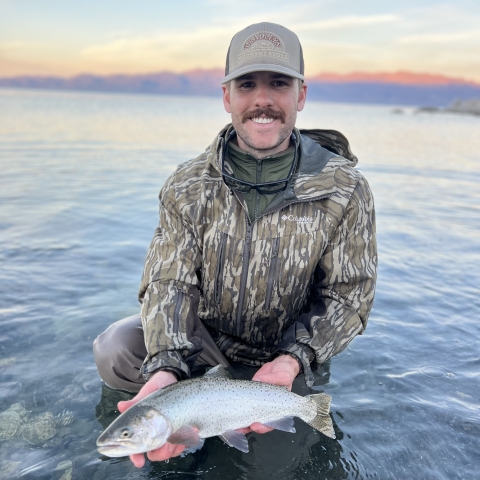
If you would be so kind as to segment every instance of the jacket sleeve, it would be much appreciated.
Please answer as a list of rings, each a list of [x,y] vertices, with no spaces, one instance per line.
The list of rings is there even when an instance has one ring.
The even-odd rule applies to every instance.
[[[178,200],[175,190],[175,173],[165,184],[160,193],[159,223],[147,254],[139,292],[139,299],[142,304],[141,315],[147,354],[142,369],[143,377],[148,380],[157,370],[169,370],[174,372],[181,378],[190,377],[192,367],[201,350],[201,339],[198,316],[199,288],[199,277],[196,273],[200,270],[201,258],[199,247],[196,242],[194,233],[182,215],[182,203]]]
[[[328,244],[315,270],[308,305],[295,323],[289,327],[275,354],[286,353],[296,357],[303,369],[307,385],[312,386],[314,380],[310,364],[314,360],[319,364],[323,364],[330,358],[345,349],[354,337],[364,332],[373,303],[377,271],[377,254],[375,232],[375,215],[373,197],[365,179],[360,177],[338,226]]]

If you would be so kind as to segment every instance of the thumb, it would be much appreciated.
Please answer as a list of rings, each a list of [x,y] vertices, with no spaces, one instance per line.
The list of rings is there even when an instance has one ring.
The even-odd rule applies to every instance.
[[[118,410],[122,413],[135,404],[155,391],[159,390],[165,386],[177,381],[175,375],[169,372],[161,371],[155,375],[143,386],[135,397],[130,400],[126,401],[120,401],[118,404]]]
[[[260,375],[257,371],[257,373],[252,379],[252,381],[256,381],[266,383],[274,383],[275,381],[275,376],[274,374],[264,373],[260,373]]]
[[[156,382],[147,382],[138,393],[135,397],[130,400],[118,402],[118,410],[122,413],[135,404],[150,394],[159,389]]]
[[[135,399],[133,399],[126,401],[122,401],[118,402],[117,406],[120,413],[122,413],[128,409],[133,405],[136,403]]]
[[[259,369],[258,369],[254,376],[253,375],[252,381],[257,381],[264,382],[268,383],[264,378],[269,376],[269,365],[268,363],[264,365]]]

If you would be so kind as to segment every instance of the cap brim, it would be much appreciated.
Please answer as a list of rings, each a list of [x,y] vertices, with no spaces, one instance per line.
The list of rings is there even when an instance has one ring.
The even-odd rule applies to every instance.
[[[223,79],[221,83],[222,85],[234,79],[246,74],[259,71],[265,71],[279,73],[304,81],[305,79],[304,75],[301,74],[292,69],[285,67],[281,65],[271,64],[264,64],[261,63],[257,64],[252,64],[238,69],[228,75]]]

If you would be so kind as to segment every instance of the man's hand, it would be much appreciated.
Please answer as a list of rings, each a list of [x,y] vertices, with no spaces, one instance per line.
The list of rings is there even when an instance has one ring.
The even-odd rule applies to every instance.
[[[296,377],[299,373],[300,369],[299,365],[296,359],[289,355],[280,355],[272,361],[265,364],[258,370],[252,380],[276,385],[285,386],[291,391],[293,382]],[[274,429],[257,422],[248,427],[238,430],[242,433],[246,434],[252,431],[261,434],[269,432]]]
[[[160,371],[153,376],[142,388],[134,398],[128,401],[122,401],[118,403],[118,410],[122,413],[148,395],[166,386],[177,382],[177,378],[176,375],[168,371]],[[167,443],[160,448],[147,452],[147,457],[152,461],[162,461],[180,455],[186,447],[183,445],[179,445]],[[145,462],[144,454],[134,454],[129,456],[135,467],[140,468],[144,466]]]
[[[265,364],[258,370],[252,380],[283,386],[286,386],[291,392],[293,381],[300,372],[300,368],[299,364],[295,358],[289,355],[280,355],[272,361]]]

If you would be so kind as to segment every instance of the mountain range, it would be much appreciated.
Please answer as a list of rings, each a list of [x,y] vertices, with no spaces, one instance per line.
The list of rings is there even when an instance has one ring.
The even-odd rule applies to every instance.
[[[458,78],[428,74],[420,74],[403,71],[391,73],[368,73],[358,72],[347,74],[326,73],[307,78],[309,99],[332,102],[383,104],[444,107],[459,99],[480,98],[480,83]],[[163,72],[133,75],[121,74],[102,76],[87,74],[79,75],[69,78],[50,76],[23,76],[7,78],[0,77],[0,88],[20,88],[66,90],[150,94],[209,96],[219,96],[221,92],[219,85],[225,73],[220,68],[210,70],[195,70],[183,73]]]

